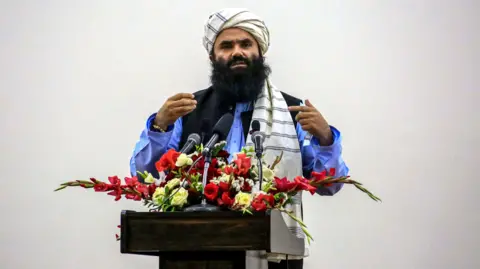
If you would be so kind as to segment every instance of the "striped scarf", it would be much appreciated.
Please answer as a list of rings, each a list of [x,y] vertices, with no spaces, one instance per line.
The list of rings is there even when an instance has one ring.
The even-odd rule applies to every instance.
[[[285,177],[290,180],[303,174],[301,153],[297,133],[290,112],[281,92],[268,80],[263,91],[258,97],[255,103],[252,117],[252,121],[256,120],[260,122],[260,129],[266,136],[264,144],[264,156],[266,163],[271,164],[275,159],[283,153],[282,159],[275,169],[275,175],[280,178]],[[306,238],[299,224],[286,214],[283,214],[284,220],[291,233],[300,238]],[[297,218],[302,219],[301,212],[302,194],[300,191],[292,200],[292,204],[287,206],[286,210],[292,210]],[[284,254],[269,253],[267,256],[268,260],[286,260],[287,258]],[[304,256],[293,256],[289,255],[288,259],[301,259],[308,255],[308,245],[305,243],[305,252]],[[246,139],[246,146],[254,146],[251,140],[250,131]]]

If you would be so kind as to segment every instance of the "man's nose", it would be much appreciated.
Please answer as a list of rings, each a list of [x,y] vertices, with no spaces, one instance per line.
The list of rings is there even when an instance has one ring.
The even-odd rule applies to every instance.
[[[244,51],[243,50],[239,45],[235,45],[232,53],[232,57],[245,57]]]

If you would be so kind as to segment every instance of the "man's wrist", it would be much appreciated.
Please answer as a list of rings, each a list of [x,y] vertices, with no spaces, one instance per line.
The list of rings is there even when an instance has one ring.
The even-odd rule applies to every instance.
[[[324,131],[319,135],[315,136],[316,137],[318,141],[320,146],[330,146],[332,145],[334,141],[333,137],[333,133],[330,127],[328,129]]]

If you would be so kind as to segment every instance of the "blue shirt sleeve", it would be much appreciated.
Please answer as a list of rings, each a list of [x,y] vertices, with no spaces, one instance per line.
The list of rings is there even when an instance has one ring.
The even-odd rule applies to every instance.
[[[342,145],[341,143],[342,139],[340,131],[334,127],[330,126],[333,136],[333,143],[329,146],[321,146],[316,138],[303,130],[299,122],[296,127],[302,155],[303,164],[303,168],[305,176],[309,175],[312,171],[319,172],[326,170],[328,171],[331,168],[335,168],[336,172],[335,176],[344,176],[348,175],[349,170],[342,157]],[[343,183],[336,183],[329,187],[321,188],[317,188],[317,194],[322,195],[331,196],[338,192],[343,187]]]
[[[150,129],[156,114],[152,114],[147,120],[146,127],[142,132],[139,139],[136,144],[130,161],[130,172],[132,176],[137,175],[137,170],[142,172],[146,171],[152,173],[153,177],[158,177],[158,172],[156,171],[155,164],[165,152],[172,148],[178,150],[179,143],[181,138],[182,130],[182,118],[180,118],[171,126],[169,126],[166,132],[157,132]]]

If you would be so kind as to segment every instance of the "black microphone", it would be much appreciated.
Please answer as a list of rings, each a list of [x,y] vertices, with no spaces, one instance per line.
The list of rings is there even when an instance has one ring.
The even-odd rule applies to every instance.
[[[258,174],[259,180],[259,190],[262,191],[263,175],[263,166],[261,156],[262,158],[263,150],[263,143],[265,138],[265,134],[264,133],[260,131],[260,124],[258,120],[254,120],[253,122],[252,120],[252,128],[251,139],[254,144],[257,160],[257,164],[259,171],[259,176]]]
[[[233,115],[229,113],[227,113],[219,119],[219,120],[213,128],[212,132],[213,134],[209,141],[207,143],[204,147],[202,154],[206,155],[211,153],[212,148],[218,141],[226,138],[231,128],[231,126],[233,122]]]
[[[186,153],[190,152],[193,147],[199,144],[201,139],[200,137],[201,136],[196,133],[193,133],[189,135],[187,141],[183,147],[180,151],[180,153]]]
[[[263,153],[263,143],[265,138],[265,134],[264,133],[260,131],[260,123],[258,120],[254,120],[252,123],[252,130],[251,139],[254,144],[256,155],[257,158],[261,158],[261,157]]]

